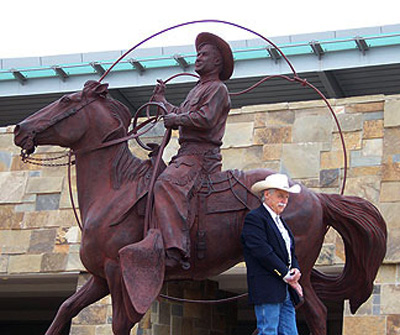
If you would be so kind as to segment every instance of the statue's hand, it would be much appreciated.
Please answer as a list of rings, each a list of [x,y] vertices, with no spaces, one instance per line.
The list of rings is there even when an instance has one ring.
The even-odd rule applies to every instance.
[[[153,99],[151,100],[158,102],[165,102],[165,94],[166,86],[164,82],[160,79],[157,79],[157,83],[153,92]]]
[[[172,114],[165,115],[163,119],[164,121],[164,126],[167,128],[178,129],[178,124],[179,118],[177,114],[171,113]]]

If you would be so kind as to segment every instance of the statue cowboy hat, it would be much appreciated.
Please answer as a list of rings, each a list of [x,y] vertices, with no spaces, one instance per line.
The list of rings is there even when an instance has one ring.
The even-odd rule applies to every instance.
[[[221,38],[211,33],[205,32],[201,32],[196,38],[195,43],[196,51],[198,52],[201,46],[205,44],[210,44],[215,46],[219,50],[223,60],[223,67],[219,75],[220,80],[223,81],[228,80],[231,76],[233,72],[234,63],[232,51],[228,43]]]
[[[291,193],[300,193],[301,189],[300,185],[296,184],[290,187],[289,184],[288,177],[284,174],[276,173],[268,176],[263,180],[256,182],[251,188],[252,192],[257,194],[268,189],[277,189],[285,191]]]

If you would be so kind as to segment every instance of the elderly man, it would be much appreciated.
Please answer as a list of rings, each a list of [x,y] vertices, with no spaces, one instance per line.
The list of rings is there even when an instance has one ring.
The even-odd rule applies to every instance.
[[[271,174],[266,179],[255,183],[252,187],[252,191],[257,194],[262,193],[264,203],[259,207],[249,212],[246,216],[241,238],[244,250],[244,256],[247,268],[247,275],[250,303],[254,304],[258,331],[258,335],[297,335],[297,330],[294,304],[291,299],[298,294],[302,295],[301,287],[298,282],[301,275],[298,262],[295,255],[294,238],[289,228],[280,216],[287,205],[290,193],[300,193],[301,187],[297,184],[289,188],[288,177],[283,174]]]
[[[195,86],[188,94],[184,102],[178,107],[173,106],[165,99],[165,84],[159,80],[154,92],[153,101],[162,102],[169,113],[164,117],[164,125],[168,128],[179,129],[179,139],[180,149],[167,168],[159,177],[154,188],[155,202],[155,218],[158,222],[162,232],[167,256],[166,265],[171,267],[180,263],[185,270],[189,267],[190,247],[189,228],[194,219],[190,209],[190,205],[193,194],[198,186],[200,177],[217,172],[221,170],[221,159],[220,148],[230,107],[230,100],[227,88],[223,82],[231,77],[233,70],[233,55],[228,43],[219,37],[210,33],[200,33],[197,37],[195,43],[197,54],[195,65],[195,71],[200,75],[200,79]]]

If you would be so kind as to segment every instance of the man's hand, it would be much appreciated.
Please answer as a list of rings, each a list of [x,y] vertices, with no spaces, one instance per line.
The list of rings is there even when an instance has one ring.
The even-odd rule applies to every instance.
[[[167,128],[178,129],[178,125],[177,123],[179,119],[178,115],[173,113],[172,113],[164,116],[163,120],[164,122],[164,126]]]
[[[286,282],[289,284],[293,283],[297,283],[299,280],[301,276],[301,273],[299,269],[295,268],[292,268],[287,275],[283,278],[285,282]]]
[[[300,297],[303,297],[303,290],[301,286],[298,282],[290,284],[289,284],[295,291],[296,289],[296,291]]]
[[[299,269],[295,268],[294,268],[289,271],[289,272],[283,279],[285,282],[289,284],[292,288],[296,290],[298,294],[302,297],[303,295],[303,291],[301,286],[298,282],[301,276],[301,273]]]

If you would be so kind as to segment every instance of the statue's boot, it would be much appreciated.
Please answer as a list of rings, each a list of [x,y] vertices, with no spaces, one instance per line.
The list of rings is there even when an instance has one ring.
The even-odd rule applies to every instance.
[[[124,285],[128,294],[133,307],[140,314],[145,314],[150,307],[152,302],[157,298],[161,290],[163,284],[165,271],[165,255],[163,241],[160,229],[150,229],[146,237],[140,242],[128,245],[119,250],[120,263]]]

